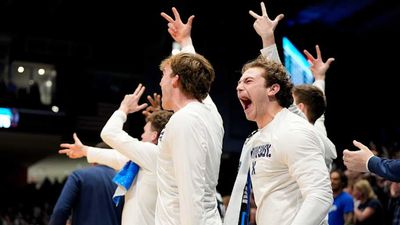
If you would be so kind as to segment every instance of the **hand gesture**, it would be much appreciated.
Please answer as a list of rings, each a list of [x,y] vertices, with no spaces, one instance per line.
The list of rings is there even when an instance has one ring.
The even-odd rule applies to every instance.
[[[83,145],[81,141],[79,139],[76,133],[73,133],[73,138],[75,142],[76,143],[72,144],[64,143],[60,144],[60,147],[65,149],[61,149],[57,152],[60,154],[66,154],[69,158],[74,159],[83,157],[87,155],[87,146]]]
[[[350,151],[346,148],[343,152],[343,159],[344,163],[349,170],[361,172],[368,172],[367,163],[370,157],[374,155],[372,151],[370,151],[368,147],[359,142],[354,140],[353,143],[355,146],[359,148],[359,150],[355,151]]]
[[[193,15],[189,17],[187,23],[183,23],[180,17],[179,13],[175,7],[172,7],[172,11],[175,19],[163,12],[160,15],[168,21],[168,31],[172,38],[178,43],[182,46],[190,45],[192,44],[191,37],[191,33],[192,23],[195,16]]]
[[[274,31],[280,20],[284,18],[284,14],[280,14],[273,20],[271,20],[268,15],[267,12],[264,2],[261,2],[261,7],[262,15],[257,14],[251,10],[250,9],[249,13],[252,17],[256,19],[253,25],[254,28],[258,35],[263,39],[263,43],[264,47],[268,47],[267,46],[275,43],[274,35]],[[264,43],[267,42],[269,43]]]
[[[133,113],[141,110],[147,107],[147,103],[144,103],[140,105],[138,103],[141,97],[144,92],[145,88],[142,84],[139,84],[133,94],[130,94],[126,95],[120,105],[119,110],[123,111],[126,114]]]
[[[149,105],[142,113],[147,117],[153,113],[154,112],[158,111],[162,109],[161,106],[161,95],[155,93],[154,92],[153,97],[149,95],[148,94],[147,98],[150,103],[150,107]]]
[[[329,68],[331,63],[335,60],[334,58],[330,58],[325,62],[323,62],[321,53],[320,49],[318,45],[316,45],[317,58],[315,58],[306,50],[304,50],[304,54],[305,54],[310,64],[310,68],[315,80],[325,80],[325,76],[326,72]]]

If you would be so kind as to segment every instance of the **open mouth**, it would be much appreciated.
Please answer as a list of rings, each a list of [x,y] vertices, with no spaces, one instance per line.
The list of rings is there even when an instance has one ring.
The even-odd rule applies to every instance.
[[[246,110],[251,106],[252,102],[250,99],[243,97],[241,98],[240,99],[240,100],[244,109],[245,110]]]

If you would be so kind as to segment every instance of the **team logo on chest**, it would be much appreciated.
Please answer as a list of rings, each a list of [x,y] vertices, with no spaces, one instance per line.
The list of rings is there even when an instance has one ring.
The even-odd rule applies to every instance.
[[[269,158],[271,157],[271,153],[270,149],[271,147],[271,143],[270,145],[269,143],[264,145],[253,147],[251,151],[251,158],[254,159],[264,157]]]
[[[253,147],[250,153],[251,154],[252,164],[251,171],[251,175],[255,175],[256,173],[256,169],[255,171],[257,161],[254,159],[261,158],[270,158],[271,156],[271,143],[270,145],[269,143],[264,145]]]

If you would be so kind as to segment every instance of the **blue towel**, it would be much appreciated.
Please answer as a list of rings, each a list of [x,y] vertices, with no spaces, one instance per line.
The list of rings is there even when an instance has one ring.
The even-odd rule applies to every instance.
[[[118,186],[114,194],[113,199],[113,200],[117,207],[119,203],[121,198],[125,195],[127,191],[131,186],[138,172],[140,167],[135,163],[131,161],[128,161],[120,171],[114,176],[113,181],[113,182],[117,184]]]

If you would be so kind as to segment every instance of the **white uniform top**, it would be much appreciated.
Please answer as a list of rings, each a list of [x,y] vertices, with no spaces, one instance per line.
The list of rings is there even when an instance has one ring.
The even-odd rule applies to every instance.
[[[326,216],[333,201],[331,185],[328,171],[325,165],[321,150],[323,144],[316,132],[315,128],[305,120],[285,108],[281,110],[267,126],[261,129],[248,140],[243,149],[245,153],[250,154],[250,173],[252,182],[255,201],[257,206],[256,219],[257,224],[280,225],[320,225]]]
[[[125,201],[122,214],[122,218],[121,225],[141,224],[146,225],[154,225],[155,210],[157,197],[156,179],[157,181],[156,171],[157,155],[159,150],[157,145],[147,142],[142,142],[137,139],[130,136],[123,130],[123,125],[126,120],[126,115],[122,111],[116,110],[104,127],[101,133],[103,141],[116,150],[109,150],[90,148],[88,150],[87,158],[89,162],[96,162],[107,165],[119,171],[129,159],[135,162],[140,168],[138,173],[132,185],[127,192],[125,196]]]
[[[319,136],[323,142],[324,146],[322,149],[326,165],[330,172],[332,168],[333,160],[337,158],[337,154],[335,145],[332,142],[327,136],[327,133],[325,125],[325,116],[324,114],[315,121],[314,126],[318,132]],[[274,44],[260,50],[261,54],[265,57],[276,62],[281,64],[279,56],[276,45]],[[325,94],[325,80],[317,80],[312,84],[317,87]],[[291,105],[289,110],[302,117],[307,119],[303,113],[295,105]]]
[[[218,180],[221,152],[222,154],[222,144],[224,132],[222,119],[215,105],[209,96],[202,103],[198,102],[191,102],[173,114],[165,128],[161,133],[159,140],[160,152],[158,156],[157,171],[158,178],[157,182],[158,188],[158,197],[156,211],[156,225],[217,225],[222,223],[217,207],[216,194],[216,187]]]

